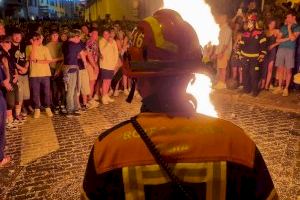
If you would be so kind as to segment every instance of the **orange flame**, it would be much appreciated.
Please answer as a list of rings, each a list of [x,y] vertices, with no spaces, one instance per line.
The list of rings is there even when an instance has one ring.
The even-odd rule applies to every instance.
[[[204,47],[209,44],[218,45],[219,43],[218,37],[219,39],[220,26],[216,23],[211,11],[210,5],[206,4],[204,0],[164,0],[164,8],[171,9],[177,11],[182,17],[182,18],[192,26],[197,34],[200,45]],[[219,117],[213,105],[210,100],[210,96],[212,83],[209,77],[203,74],[195,74],[195,79],[190,82],[187,88],[186,92],[194,96],[197,101],[197,105],[196,109],[197,113],[199,113],[213,117]]]

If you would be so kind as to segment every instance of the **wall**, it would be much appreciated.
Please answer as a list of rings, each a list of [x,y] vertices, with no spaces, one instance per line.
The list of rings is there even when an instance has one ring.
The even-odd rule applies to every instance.
[[[85,18],[92,21],[97,20],[99,17],[103,19],[103,17],[104,19],[106,14],[110,14],[112,20],[119,20],[123,19],[123,16],[130,20],[137,20],[138,18],[138,0],[125,0],[127,1],[121,0],[98,0],[96,1],[95,1],[86,8],[85,13]]]

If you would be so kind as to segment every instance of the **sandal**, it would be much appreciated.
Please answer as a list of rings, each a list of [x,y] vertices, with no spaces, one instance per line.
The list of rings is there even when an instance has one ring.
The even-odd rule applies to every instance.
[[[0,162],[0,168],[2,167],[6,167],[4,166],[7,165],[11,162],[11,157],[9,156],[5,156]]]

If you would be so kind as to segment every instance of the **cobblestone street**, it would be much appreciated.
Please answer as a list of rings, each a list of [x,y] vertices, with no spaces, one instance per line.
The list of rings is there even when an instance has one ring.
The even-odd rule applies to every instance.
[[[115,103],[100,107],[89,111],[78,118],[68,118],[61,116],[56,116],[50,119],[43,115],[37,120],[30,117],[24,125],[20,126],[18,131],[13,131],[7,132],[7,154],[13,156],[13,163],[8,167],[0,170],[0,199],[29,199],[74,200],[79,199],[80,189],[88,155],[90,151],[93,142],[101,132],[114,125],[132,116],[136,115],[139,111],[140,104],[137,99],[131,104],[125,103],[125,98],[122,94]],[[297,113],[267,108],[262,106],[230,101],[220,100],[215,100],[215,104],[220,117],[230,121],[242,127],[247,133],[256,143],[261,151],[269,168],[277,190],[282,200],[295,200],[300,194],[300,153],[299,149],[300,145],[300,117]]]

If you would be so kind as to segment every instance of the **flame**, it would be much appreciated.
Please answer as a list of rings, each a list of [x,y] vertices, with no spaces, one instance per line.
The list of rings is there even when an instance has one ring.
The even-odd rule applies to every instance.
[[[174,10],[178,12],[186,22],[188,22],[194,29],[198,37],[199,42],[201,45],[203,47],[210,43],[214,45],[218,45],[219,43],[218,36],[219,38],[220,26],[216,23],[214,18],[211,12],[210,6],[203,0],[164,0],[164,8]]]
[[[164,8],[174,10],[178,12],[186,22],[188,22],[194,29],[198,37],[199,42],[202,47],[204,47],[209,44],[215,45],[219,45],[219,38],[220,26],[216,23],[211,11],[210,6],[203,0],[164,0]],[[186,90],[186,92],[192,95],[196,99],[197,103],[196,112],[213,117],[219,117],[213,105],[210,100],[210,96],[212,84],[211,79],[207,76],[203,74],[195,74],[195,80],[191,80]]]
[[[210,96],[212,84],[211,79],[207,76],[203,74],[199,74],[195,73],[195,79],[190,81],[186,90],[187,93],[193,95],[197,102],[196,112],[199,113],[209,116],[218,118],[218,115],[213,105],[210,100]]]

